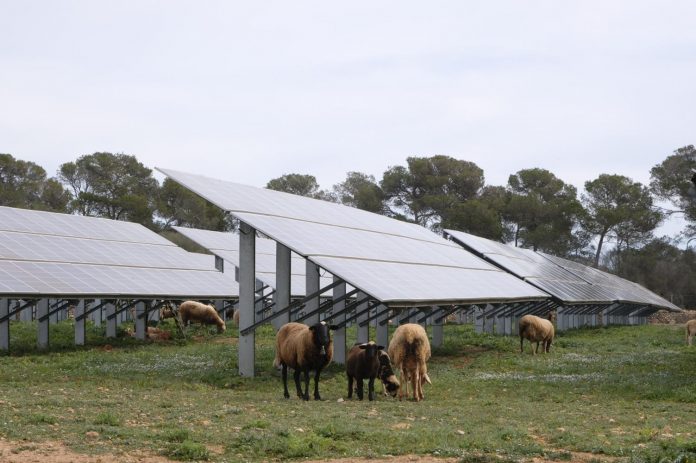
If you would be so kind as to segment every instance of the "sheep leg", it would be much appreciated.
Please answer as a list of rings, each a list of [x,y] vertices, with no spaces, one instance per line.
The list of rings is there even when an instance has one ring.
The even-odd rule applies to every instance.
[[[284,388],[284,396],[287,400],[290,396],[288,391],[287,380],[287,366],[284,362],[282,365],[282,376]]]
[[[318,368],[315,374],[314,381],[314,399],[317,400],[321,400],[321,398],[319,392],[319,383],[321,368]]]
[[[406,391],[406,395],[408,398],[408,390],[407,375],[406,377],[405,372],[402,367],[400,370],[400,380],[402,385],[403,386],[399,388],[399,400],[401,401],[403,398],[404,392],[404,388]]]
[[[294,379],[296,387],[296,391],[299,398],[302,399],[304,398],[301,387],[300,380],[301,371],[299,369],[295,369],[294,374]]]
[[[536,347],[535,351],[533,347],[533,354],[535,355],[537,354],[539,350],[540,343],[538,340],[536,343]]]
[[[364,383],[363,378],[356,378],[357,384],[357,395],[359,400],[363,400],[364,396]]]
[[[420,400],[419,396],[418,385],[418,371],[416,370],[411,376],[411,383],[413,390],[413,397],[416,402]]]
[[[375,392],[374,388],[375,378],[374,376],[369,378],[368,387],[368,399],[371,401],[375,400]]]
[[[348,376],[348,399],[352,399],[353,391],[353,378],[352,376]]]

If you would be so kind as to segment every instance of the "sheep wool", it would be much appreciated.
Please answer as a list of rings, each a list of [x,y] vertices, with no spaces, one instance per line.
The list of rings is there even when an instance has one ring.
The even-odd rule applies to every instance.
[[[555,334],[554,326],[552,322],[555,317],[555,313],[550,312],[547,319],[542,318],[532,315],[524,315],[519,321],[520,351],[523,354],[523,345],[524,339],[529,340],[532,345],[532,352],[534,355],[538,352],[540,343],[542,344],[542,351],[548,353]],[[536,351],[533,344],[536,341]]]
[[[691,346],[692,344],[692,339],[695,334],[696,336],[696,320],[688,320],[685,326],[686,330],[686,339],[687,345]]]
[[[194,301],[184,301],[179,307],[179,315],[184,326],[186,326],[190,321],[205,324],[216,325],[218,329],[218,332],[224,332],[226,328],[225,323],[220,317],[214,307]]]
[[[389,345],[388,352],[394,365],[401,373],[401,382],[404,386],[399,389],[399,399],[403,399],[405,387],[407,397],[409,380],[413,389],[414,400],[419,401],[424,399],[423,386],[425,382],[432,384],[427,373],[427,362],[431,355],[431,350],[427,335],[423,327],[417,324],[410,323],[398,326]]]

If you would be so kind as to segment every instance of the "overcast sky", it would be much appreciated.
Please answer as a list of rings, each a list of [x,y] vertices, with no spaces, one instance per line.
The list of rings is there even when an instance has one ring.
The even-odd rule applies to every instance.
[[[43,165],[52,176],[59,164],[96,151],[122,152],[136,155],[147,167],[161,166],[261,186],[270,179],[291,172],[314,174],[325,189],[340,181],[350,169],[380,176],[390,166],[404,164],[406,157],[444,154],[474,162],[484,169],[488,184],[505,184],[509,175],[523,168],[543,167],[578,187],[602,173],[617,173],[648,183],[650,169],[677,148],[696,142],[696,2],[584,1],[513,2],[475,1],[266,2],[196,1],[0,1],[0,151]]]

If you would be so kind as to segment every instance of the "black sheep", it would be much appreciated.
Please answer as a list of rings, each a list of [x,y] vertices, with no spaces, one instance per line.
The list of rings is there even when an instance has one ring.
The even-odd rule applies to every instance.
[[[352,398],[353,390],[353,380],[357,380],[357,394],[359,399],[362,400],[364,387],[363,380],[368,378],[368,397],[371,402],[375,398],[374,387],[374,382],[380,370],[380,364],[378,356],[378,351],[384,348],[371,341],[367,343],[355,344],[348,353],[346,364],[346,370],[348,378],[348,399]]]

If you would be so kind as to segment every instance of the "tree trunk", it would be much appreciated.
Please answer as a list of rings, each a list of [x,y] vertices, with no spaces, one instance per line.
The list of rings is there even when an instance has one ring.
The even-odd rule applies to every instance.
[[[598,242],[597,250],[594,262],[594,267],[598,269],[598,264],[601,253],[602,248],[604,239],[607,232],[605,229],[600,235],[599,244]]]

